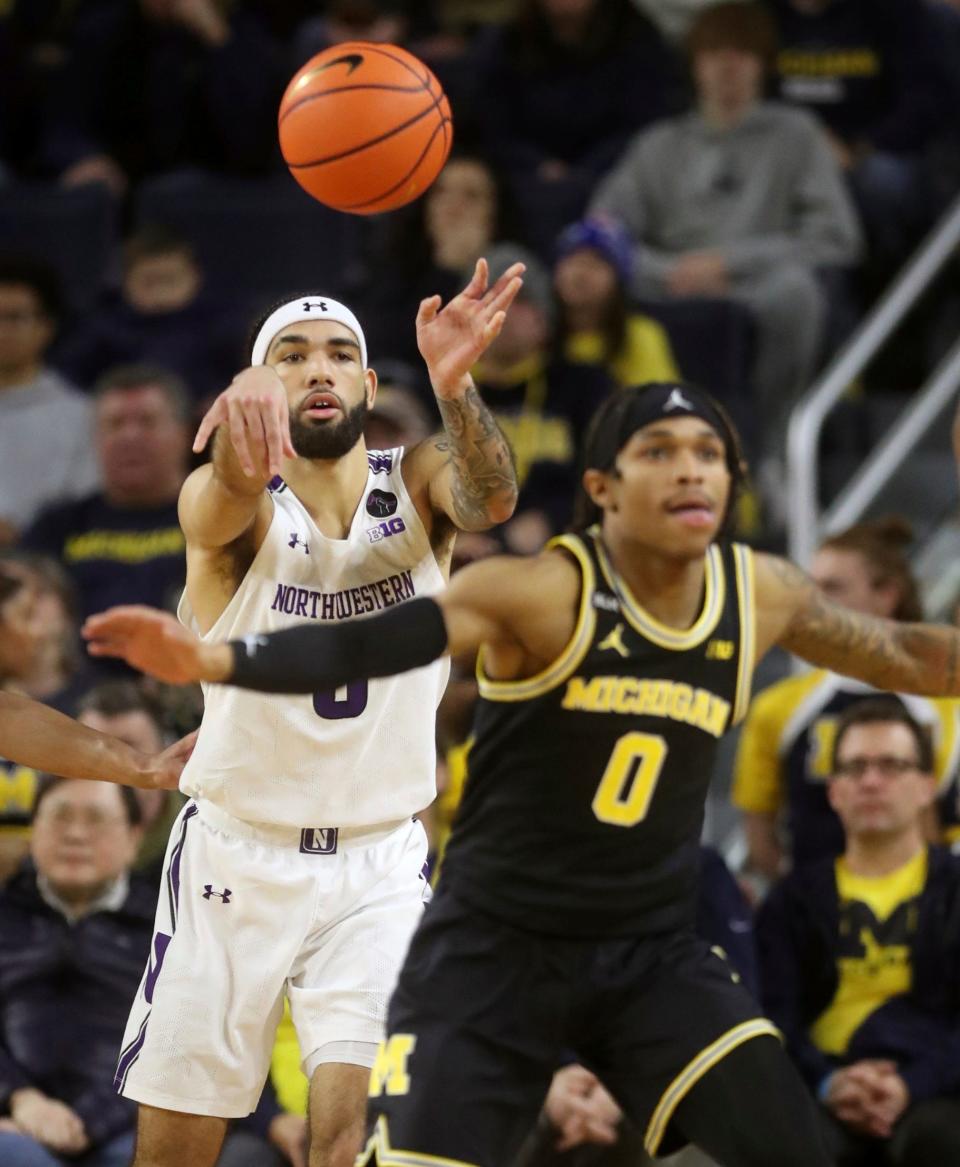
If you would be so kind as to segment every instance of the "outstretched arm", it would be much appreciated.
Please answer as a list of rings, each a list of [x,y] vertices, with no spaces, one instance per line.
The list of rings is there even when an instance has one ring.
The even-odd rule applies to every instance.
[[[90,618],[82,629],[92,655],[121,657],[136,668],[174,684],[200,680],[277,693],[307,693],[364,678],[392,675],[422,666],[444,654],[474,653],[483,644],[501,679],[534,674],[557,656],[572,633],[579,594],[579,571],[563,554],[553,551],[534,559],[507,557],[490,558],[459,571],[443,595],[413,600],[376,616],[330,624],[301,624],[275,633],[250,635],[241,641],[205,643],[165,612],[138,606],[119,607]],[[552,604],[544,605],[543,596],[551,595]]]
[[[4,756],[18,763],[68,778],[100,780],[146,788],[176,788],[182,768],[192,749],[193,737],[185,739],[158,755],[144,755],[117,739],[84,726],[37,702],[10,693],[0,693],[0,748]]]
[[[444,432],[417,445],[404,460],[404,472],[408,487],[414,495],[424,491],[432,512],[446,515],[460,530],[477,531],[508,520],[515,506],[518,491],[513,457],[506,439],[475,387],[469,372],[501,330],[508,309],[522,284],[523,264],[512,265],[490,289],[486,260],[480,258],[469,285],[441,310],[439,296],[422,301],[417,318],[417,335],[444,425]]]
[[[960,696],[960,632],[951,626],[888,621],[851,610],[830,601],[809,577],[786,560],[767,555],[757,556],[758,640],[761,650],[777,644],[813,664],[866,682],[878,688],[934,696]]]

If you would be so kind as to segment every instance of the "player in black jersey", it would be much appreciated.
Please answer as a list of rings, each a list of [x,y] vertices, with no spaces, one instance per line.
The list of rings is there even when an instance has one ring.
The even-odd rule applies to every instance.
[[[279,692],[302,692],[419,666],[442,652],[480,649],[481,699],[464,800],[452,834],[437,895],[413,941],[390,1008],[389,1032],[371,1077],[371,1135],[363,1160],[405,1167],[471,1164],[504,1167],[536,1116],[555,1065],[571,1049],[605,1083],[656,1155],[691,1140],[726,1167],[826,1167],[811,1103],[775,1032],[717,954],[693,934],[692,915],[697,847],[715,742],[745,712],[755,660],[774,644],[879,687],[933,694],[960,694],[960,632],[880,620],[832,604],[791,564],[726,541],[722,532],[742,471],[736,434],[711,398],[685,385],[662,385],[622,391],[602,405],[587,435],[581,531],[556,541],[538,557],[489,559],[462,570],[437,599],[416,598],[370,620],[292,629],[227,645],[202,644],[164,615],[122,608],[88,624],[96,653],[118,655],[168,681],[217,680]]]

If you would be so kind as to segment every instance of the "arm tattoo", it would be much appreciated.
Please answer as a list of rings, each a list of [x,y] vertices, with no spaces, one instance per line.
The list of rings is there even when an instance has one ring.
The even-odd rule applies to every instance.
[[[518,492],[513,455],[507,440],[475,388],[471,386],[463,397],[455,400],[437,400],[445,428],[445,436],[434,440],[435,448],[447,453],[452,472],[453,521],[463,530],[481,530],[500,520],[494,517],[498,511],[511,511]]]
[[[960,633],[951,627],[886,620],[852,611],[830,601],[810,581],[806,581],[810,592],[794,613],[781,643],[786,648],[814,664],[863,680],[879,688],[918,693],[932,696],[957,695],[960,691],[958,668]],[[785,573],[777,572],[781,582],[787,583]],[[796,578],[803,579],[802,573],[794,568]]]

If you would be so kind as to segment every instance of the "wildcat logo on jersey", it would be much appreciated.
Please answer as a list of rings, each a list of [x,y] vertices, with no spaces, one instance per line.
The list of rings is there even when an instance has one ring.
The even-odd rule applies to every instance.
[[[401,533],[406,530],[403,519],[399,517],[394,518],[383,522],[374,527],[367,530],[368,538],[370,542],[375,543],[396,534]]]
[[[391,473],[393,466],[393,453],[377,451],[367,451],[368,468],[375,474],[382,473]]]
[[[301,541],[297,533],[292,533],[288,545],[292,550],[302,545],[305,554],[310,556],[310,551],[309,544],[305,541]]]
[[[369,1083],[369,1097],[377,1097],[384,1093],[394,1096],[404,1095],[409,1092],[410,1078],[407,1069],[408,1060],[414,1050],[416,1043],[416,1036],[411,1034],[395,1034],[380,1043]]]
[[[395,494],[375,488],[368,494],[365,505],[367,513],[373,517],[383,519],[395,514],[398,507],[398,499]]]

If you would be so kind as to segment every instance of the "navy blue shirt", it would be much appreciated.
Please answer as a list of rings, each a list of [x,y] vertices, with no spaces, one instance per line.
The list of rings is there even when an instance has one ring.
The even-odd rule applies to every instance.
[[[185,541],[178,521],[176,500],[155,508],[125,509],[112,504],[100,493],[77,501],[49,508],[43,512],[21,540],[24,547],[60,559],[74,580],[78,593],[81,618],[118,604],[145,604],[162,608],[174,608],[185,583]]]
[[[908,153],[920,151],[942,122],[932,35],[922,0],[835,0],[820,13],[798,13],[788,0],[773,0],[780,41],[775,80],[778,96],[819,116],[832,132],[848,143],[863,141],[876,149]]]
[[[912,981],[910,991],[893,996],[869,1013],[852,1035],[844,1058],[830,1057],[814,1045],[808,1029],[833,1000],[838,984],[837,962],[846,943],[841,931],[841,915],[833,858],[798,868],[774,886],[757,915],[756,934],[764,1009],[784,1035],[788,1051],[812,1088],[837,1067],[866,1058],[893,1059],[909,1088],[912,1102],[960,1092],[960,858],[939,847],[929,847],[927,881],[911,914],[907,941]]]
[[[149,954],[156,900],[154,889],[132,877],[127,898],[118,911],[96,911],[72,923],[41,898],[33,869],[25,866],[0,892],[0,1087],[0,1112],[7,1110],[12,1092],[29,1086],[69,1105],[80,1117],[94,1146],[134,1127],[136,1104],[115,1094],[113,1076],[128,1015]]]

